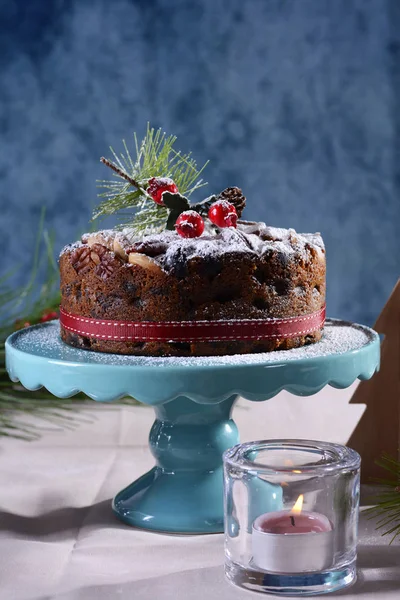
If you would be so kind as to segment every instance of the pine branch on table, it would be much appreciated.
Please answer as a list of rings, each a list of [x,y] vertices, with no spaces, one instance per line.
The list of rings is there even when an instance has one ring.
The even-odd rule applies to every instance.
[[[380,460],[376,460],[376,464],[386,471],[390,477],[375,478],[374,482],[383,486],[383,489],[375,499],[376,505],[364,511],[372,518],[378,518],[376,525],[377,530],[382,530],[382,536],[391,536],[390,544],[400,536],[400,461],[392,457],[388,454],[384,453]]]
[[[89,419],[79,409],[82,402],[94,403],[91,399],[80,393],[68,399],[58,399],[43,388],[36,391],[25,390],[19,383],[14,383],[9,379],[5,366],[5,340],[13,331],[57,317],[60,300],[60,294],[58,288],[58,268],[54,258],[54,240],[43,227],[44,213],[42,213],[33,260],[32,270],[28,282],[23,286],[14,289],[9,283],[9,278],[12,272],[0,278],[0,314],[3,318],[0,324],[0,437],[12,437],[27,440],[37,439],[49,425],[53,428],[70,429]],[[129,398],[118,401],[118,404],[138,404],[135,400]],[[36,279],[44,273],[44,282],[39,286]]]

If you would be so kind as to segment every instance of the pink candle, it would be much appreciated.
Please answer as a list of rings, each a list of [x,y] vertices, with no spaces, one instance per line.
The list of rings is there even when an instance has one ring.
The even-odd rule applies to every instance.
[[[330,520],[324,515],[314,512],[302,511],[303,496],[300,496],[292,510],[285,510],[261,515],[254,521],[252,533],[253,562],[266,571],[281,573],[298,573],[310,571],[319,571],[329,567],[333,559],[333,529]]]
[[[254,523],[255,528],[265,533],[276,534],[299,534],[327,532],[332,530],[332,525],[327,517],[318,513],[305,511],[300,513],[295,513],[291,511],[280,511],[261,515]]]

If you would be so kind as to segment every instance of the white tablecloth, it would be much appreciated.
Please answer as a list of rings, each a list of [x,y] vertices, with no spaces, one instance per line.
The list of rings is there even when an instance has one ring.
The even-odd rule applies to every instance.
[[[193,536],[168,536],[133,529],[115,520],[110,508],[110,500],[115,493],[152,466],[153,460],[147,446],[147,435],[153,419],[153,411],[147,407],[121,408],[97,405],[83,412],[92,422],[84,422],[75,431],[47,431],[39,441],[29,443],[10,439],[1,441],[0,462],[0,600],[201,600],[205,599],[238,600],[259,596],[233,587],[223,580],[223,535]],[[233,415],[240,429],[242,440],[290,436],[345,441],[364,408],[347,404],[352,391],[327,388],[313,398],[297,398],[284,392],[268,402],[256,403],[240,401]],[[354,587],[338,594],[348,599],[400,599],[400,544],[390,545],[374,531],[374,523],[361,516],[359,547],[359,579]]]

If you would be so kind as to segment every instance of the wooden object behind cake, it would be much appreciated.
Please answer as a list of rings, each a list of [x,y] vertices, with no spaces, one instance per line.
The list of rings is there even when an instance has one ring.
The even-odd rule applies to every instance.
[[[374,329],[385,336],[381,344],[381,363],[380,370],[369,380],[360,383],[349,403],[365,404],[366,408],[355,430],[349,440],[348,445],[358,451],[362,458],[361,478],[363,483],[371,483],[371,478],[378,478],[383,476],[382,468],[377,465],[375,461],[385,452],[400,460],[400,280],[399,280],[375,325]]]

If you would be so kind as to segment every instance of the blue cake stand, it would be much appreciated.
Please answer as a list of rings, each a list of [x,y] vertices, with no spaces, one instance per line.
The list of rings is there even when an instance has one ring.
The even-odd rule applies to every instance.
[[[259,354],[213,357],[168,358],[123,356],[97,353],[73,348],[60,341],[58,320],[21,330],[11,335],[6,342],[6,365],[10,378],[32,391],[44,387],[57,397],[69,397],[81,391],[96,401],[106,402],[129,396],[155,407],[156,419],[150,431],[150,447],[156,462],[155,467],[117,494],[113,502],[113,509],[118,518],[130,525],[160,531],[179,533],[210,533],[223,531],[223,491],[222,452],[238,443],[238,430],[230,415],[237,396],[254,401],[267,400],[284,389],[299,396],[313,395],[328,384],[337,388],[346,388],[357,378],[362,380],[370,378],[379,366],[380,342],[378,334],[369,328],[341,321],[327,320],[323,339],[316,344],[293,350]],[[260,496],[264,512],[279,507],[280,499],[266,488]]]

